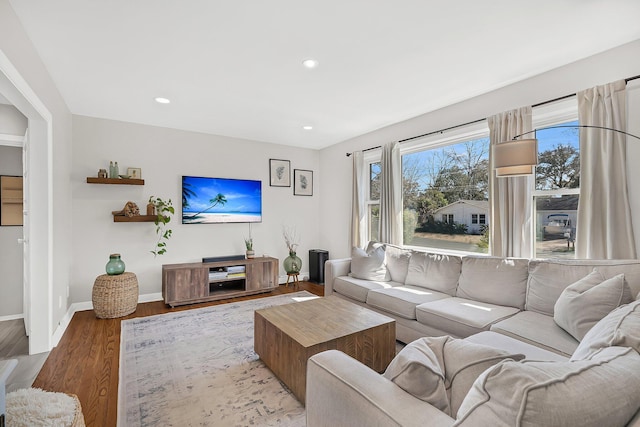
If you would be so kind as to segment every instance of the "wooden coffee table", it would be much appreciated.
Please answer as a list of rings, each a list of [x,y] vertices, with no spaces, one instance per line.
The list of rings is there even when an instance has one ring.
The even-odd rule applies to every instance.
[[[395,355],[395,320],[388,317],[335,296],[328,296],[259,310],[255,311],[254,350],[278,378],[287,385],[297,398],[304,404],[306,391],[306,376],[307,360],[313,355],[329,349],[337,349],[358,360],[378,372],[383,372]]]

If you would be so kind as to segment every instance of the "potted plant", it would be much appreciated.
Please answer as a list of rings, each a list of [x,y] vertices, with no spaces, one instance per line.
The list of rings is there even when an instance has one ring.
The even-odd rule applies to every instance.
[[[246,257],[247,259],[251,259],[255,257],[255,253],[253,249],[253,242],[251,236],[250,238],[246,238],[244,239],[246,248]]]
[[[151,196],[149,200],[149,204],[153,204],[155,207],[155,212],[156,218],[154,222],[156,226],[156,234],[158,238],[155,249],[151,251],[155,256],[164,254],[167,250],[167,245],[166,241],[172,236],[172,230],[167,228],[172,216],[175,212],[171,199],[165,201],[159,197]]]

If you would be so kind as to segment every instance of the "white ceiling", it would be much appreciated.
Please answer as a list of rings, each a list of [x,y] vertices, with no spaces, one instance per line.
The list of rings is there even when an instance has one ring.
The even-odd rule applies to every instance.
[[[106,0],[9,0],[15,10],[72,113],[77,114],[318,149],[486,92],[640,38],[640,0],[464,0],[446,1],[424,0],[235,0]],[[305,69],[300,63],[311,56],[321,63],[315,70]],[[159,105],[152,100],[159,95],[172,99],[169,105]],[[313,125],[312,131],[302,130],[303,125]]]

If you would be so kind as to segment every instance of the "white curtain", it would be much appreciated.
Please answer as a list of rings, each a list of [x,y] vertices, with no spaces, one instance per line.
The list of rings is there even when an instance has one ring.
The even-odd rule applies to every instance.
[[[521,257],[528,258],[532,257],[533,220],[532,216],[533,190],[533,176],[520,176],[501,178],[496,178],[493,164],[493,160],[490,151],[489,184],[490,216],[489,225],[490,229],[489,242],[491,254],[495,256],[506,257]],[[532,110],[530,106],[501,113],[488,118],[491,146],[512,140],[516,136],[532,130]]]
[[[626,170],[626,135],[614,131],[588,128],[580,128],[580,156],[581,168],[580,197],[578,210],[576,254],[577,258],[594,259],[629,259],[636,258],[635,242],[628,196]],[[626,85],[624,81],[618,81],[608,84],[577,93],[580,125],[601,126],[626,131]]]
[[[362,248],[366,247],[367,241],[367,232],[366,223],[367,213],[366,204],[367,184],[365,170],[364,156],[362,151],[356,151],[352,153],[353,163],[352,217],[351,226],[351,247],[357,247]]]
[[[394,142],[385,145],[382,150],[381,171],[380,208],[380,241],[397,245],[402,245],[402,225],[403,221],[402,202],[402,177],[400,148],[398,142]]]

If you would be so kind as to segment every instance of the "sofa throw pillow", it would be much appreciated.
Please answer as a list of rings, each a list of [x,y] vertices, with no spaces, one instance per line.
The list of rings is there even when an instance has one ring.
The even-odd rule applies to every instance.
[[[612,346],[633,347],[635,351],[640,352],[640,299],[619,307],[615,309],[601,320],[589,330],[572,355],[571,360],[582,360],[593,356],[603,349]]]
[[[459,409],[455,426],[465,427],[494,426],[508,427],[519,426],[537,426],[624,427],[640,406],[640,354],[631,348],[619,347],[609,347],[590,360],[568,362],[503,362],[487,370],[478,377]]]
[[[390,280],[399,283],[404,283],[408,272],[409,261],[412,255],[412,250],[407,250],[393,245],[385,244],[385,262],[390,275]]]
[[[444,347],[444,358],[445,384],[451,410],[451,415],[454,419],[459,408],[475,381],[485,370],[505,360],[521,361],[526,355],[512,353],[489,346],[470,342],[460,339],[449,338]]]
[[[590,274],[565,288],[556,302],[554,309],[554,320],[556,324],[580,341],[595,324],[620,305],[628,303],[632,301],[631,291],[622,273],[607,280],[596,268]]]
[[[445,413],[450,414],[449,403],[445,386],[445,376],[441,367],[444,366],[442,361],[443,347],[448,337],[437,337],[435,338],[423,338],[412,342],[403,348],[390,363],[383,376],[393,382],[408,393],[430,404]]]
[[[370,243],[366,251],[360,248],[354,247],[351,253],[351,276],[359,279],[379,281],[390,281],[390,276],[384,263],[385,259],[385,250],[384,246],[379,246],[375,247]]]

